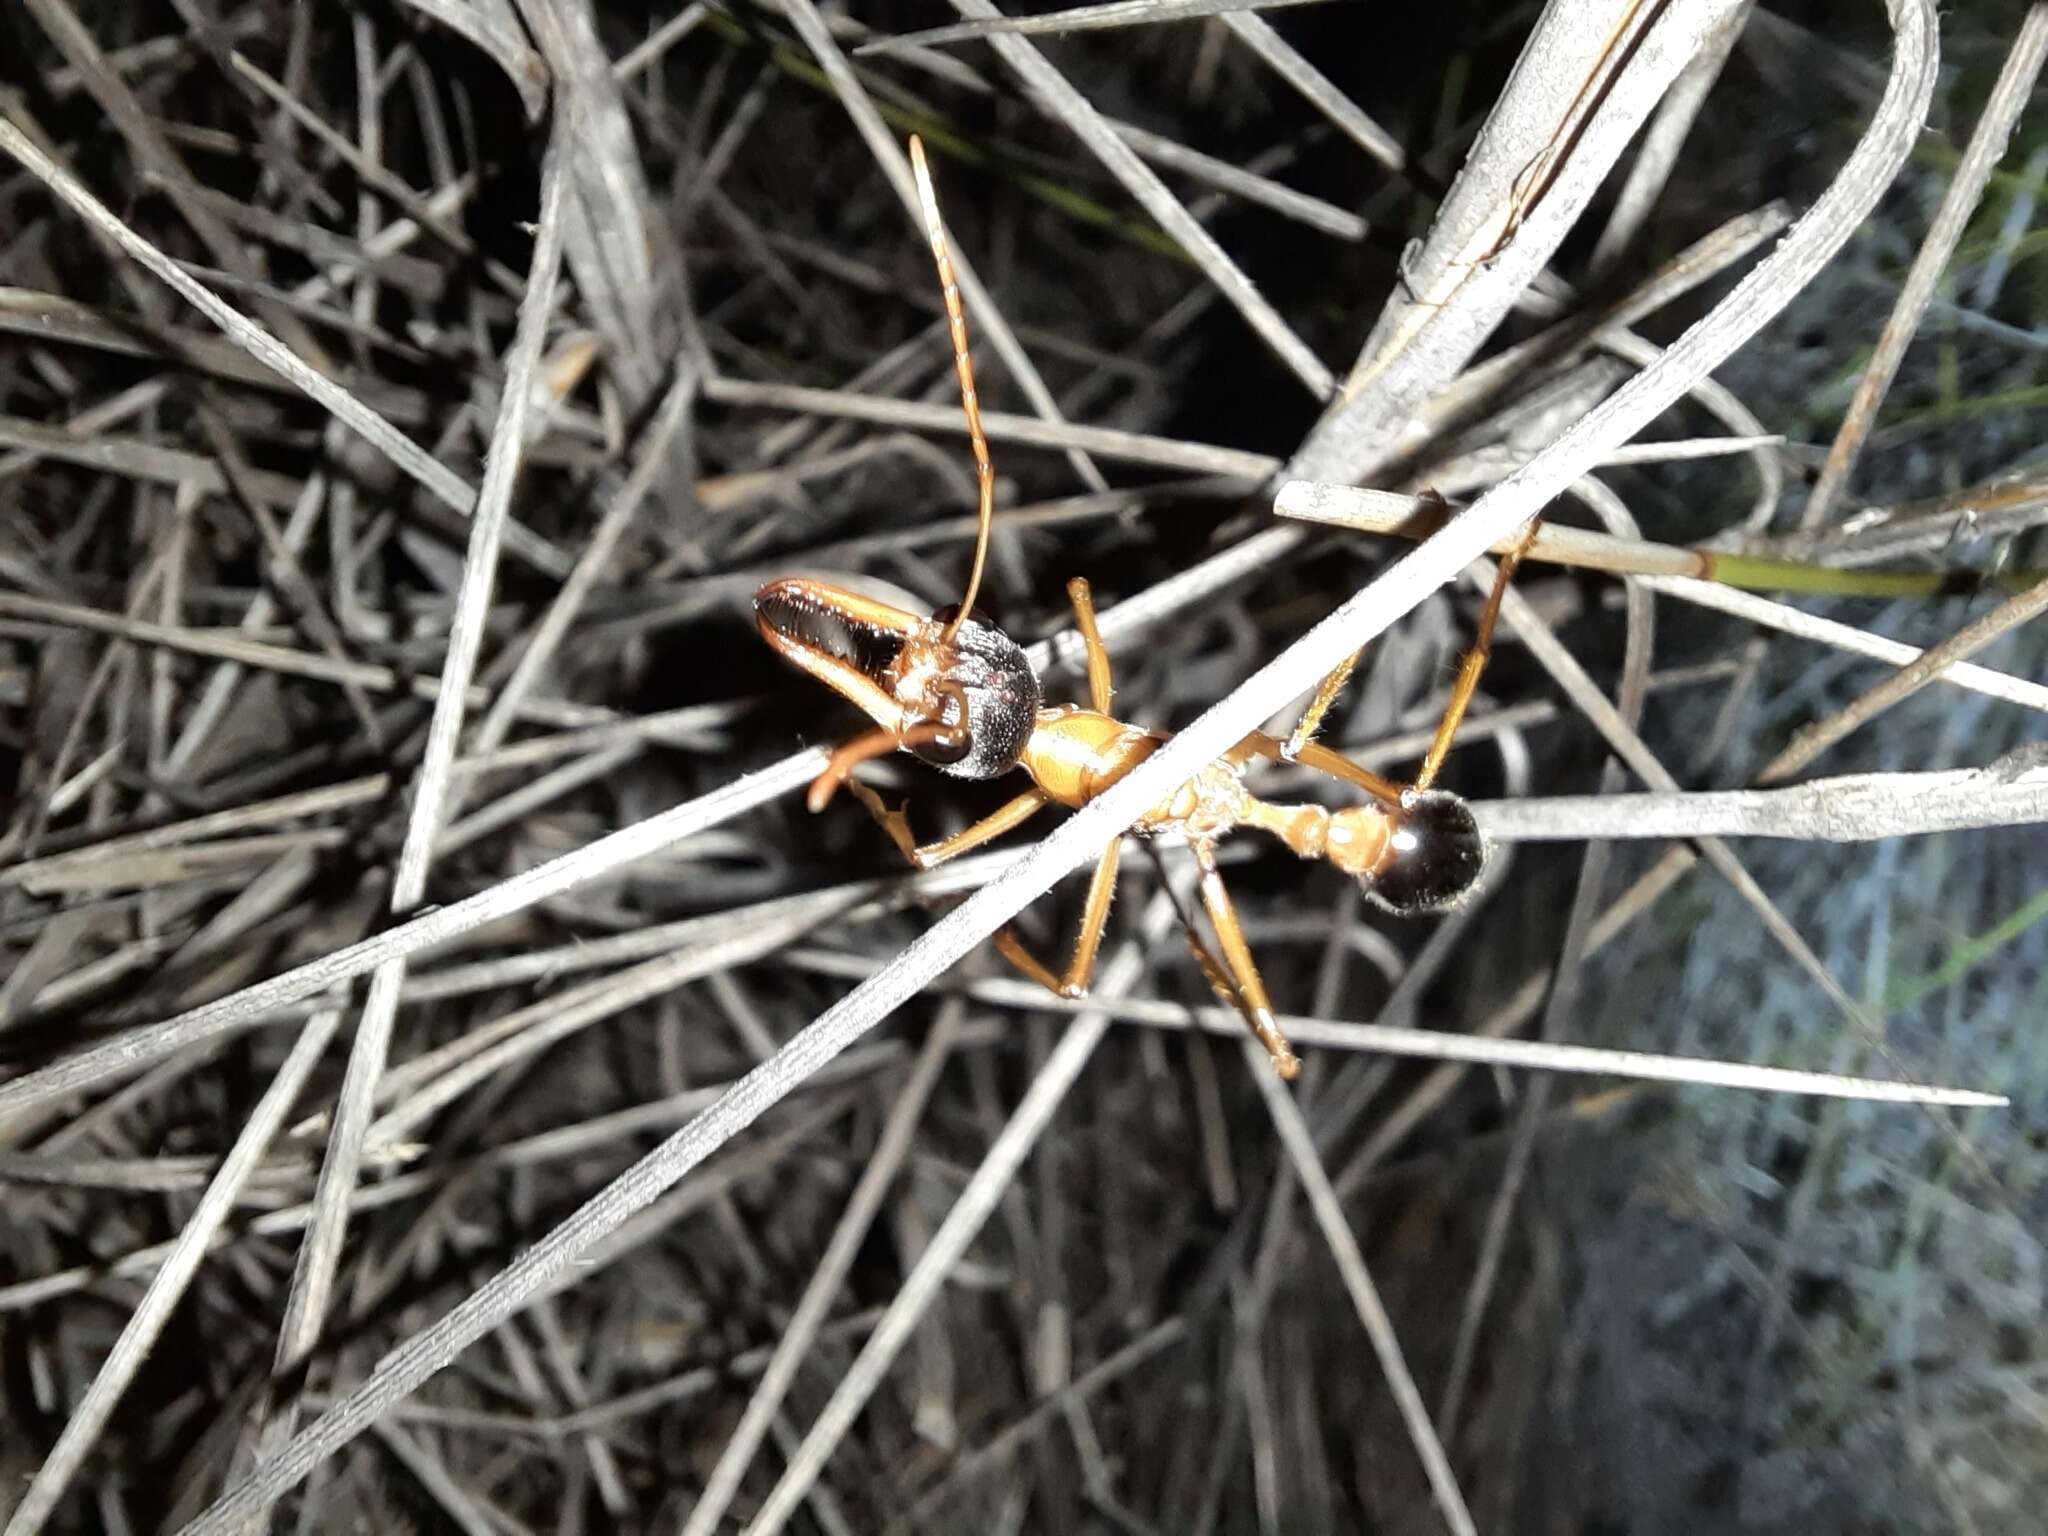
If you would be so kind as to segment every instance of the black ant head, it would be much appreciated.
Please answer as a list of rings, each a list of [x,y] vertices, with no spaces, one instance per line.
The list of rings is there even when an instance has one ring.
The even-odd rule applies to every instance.
[[[1384,852],[1370,878],[1362,882],[1365,894],[1377,904],[1399,916],[1420,916],[1457,910],[1474,891],[1487,862],[1489,846],[1468,804],[1460,797],[1442,789],[1404,793]]]
[[[977,610],[955,624],[957,604],[936,611],[904,649],[897,666],[896,694],[908,704],[911,721],[921,718],[955,729],[926,742],[911,741],[909,751],[952,776],[974,780],[998,777],[1017,766],[1036,723],[1043,696],[1039,680],[1022,648]],[[964,714],[964,739],[957,733]]]
[[[1039,681],[1022,649],[978,611],[952,628],[952,608],[924,618],[875,599],[809,578],[787,578],[765,584],[753,597],[757,628],[775,650],[897,735],[905,749],[952,776],[973,779],[995,778],[1018,765],[1042,700]]]

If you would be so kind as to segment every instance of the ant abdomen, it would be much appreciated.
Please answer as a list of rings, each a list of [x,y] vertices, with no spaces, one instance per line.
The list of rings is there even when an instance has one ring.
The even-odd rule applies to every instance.
[[[1455,910],[1472,894],[1486,865],[1487,842],[1468,804],[1458,796],[1438,789],[1405,794],[1381,864],[1362,885],[1368,898],[1399,916],[1419,916]]]

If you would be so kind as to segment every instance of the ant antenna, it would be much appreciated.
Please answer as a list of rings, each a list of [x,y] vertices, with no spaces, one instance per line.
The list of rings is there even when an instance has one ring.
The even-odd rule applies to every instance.
[[[971,359],[964,310],[921,138],[911,135],[909,151],[921,208],[939,277],[952,340],[963,409],[976,462],[979,493],[977,542],[963,600],[941,634],[942,643],[950,643],[973,607],[982,577],[992,529],[994,485],[994,472],[982,424]]]

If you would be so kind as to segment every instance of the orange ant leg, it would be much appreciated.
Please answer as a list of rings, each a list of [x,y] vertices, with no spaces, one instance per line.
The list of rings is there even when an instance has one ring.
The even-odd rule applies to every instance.
[[[902,747],[903,739],[895,730],[876,728],[842,744],[833,751],[826,766],[808,788],[806,800],[807,808],[814,814],[821,812],[828,804],[841,785],[853,783],[853,769],[863,762],[888,755]]]
[[[1505,593],[1519,563],[1534,542],[1541,524],[1540,516],[1532,519],[1514,546],[1501,556],[1489,594],[1481,613],[1473,645],[1462,658],[1459,673],[1431,744],[1412,786],[1417,791],[1429,789],[1440,770],[1472,698],[1490,654],[1490,646]]]
[[[1319,731],[1327,713],[1350,679],[1363,654],[1362,647],[1355,651],[1323,678],[1309,704],[1300,716],[1285,742],[1280,746],[1278,760],[1289,763],[1301,760]]]
[[[1057,975],[1030,953],[1008,924],[993,936],[998,949],[1022,974],[1063,998],[1074,999],[1087,995],[1114,894],[1122,844],[1120,837],[1105,848],[1093,872],[1075,944],[1064,973]],[[1091,707],[1107,715],[1111,704],[1112,680],[1110,659],[1098,631],[1090,586],[1082,577],[1069,581],[1068,591],[1086,651]]]
[[[1437,731],[1412,788],[1418,790],[1429,789],[1442,766],[1490,654],[1490,644],[1505,591],[1519,563],[1534,542],[1541,523],[1540,516],[1530,521],[1515,545],[1501,557],[1493,586],[1481,615],[1474,644],[1461,660],[1460,670]],[[1325,676],[1275,758],[1286,763],[1299,762],[1361,786],[1383,799],[1389,798],[1380,787],[1357,776],[1368,772],[1336,754],[1312,758],[1313,739],[1364,654],[1361,647]],[[1260,755],[1275,756],[1258,747]]]
[[[1313,742],[1304,745],[1295,757],[1288,757],[1286,744],[1263,732],[1254,732],[1233,749],[1230,756],[1238,762],[1257,755],[1279,763],[1295,762],[1358,788],[1388,805],[1399,805],[1404,786],[1398,782],[1373,772],[1332,748]]]
[[[1215,862],[1213,849],[1204,844],[1191,844],[1200,870],[1200,894],[1218,938],[1234,997],[1225,999],[1236,1003],[1256,1037],[1267,1050],[1280,1077],[1290,1080],[1298,1075],[1301,1064],[1278,1025],[1261,976],[1244,935],[1237,913]],[[1216,976],[1206,961],[1204,967],[1214,986]],[[1198,959],[1204,959],[1197,941]]]
[[[1243,992],[1221,961],[1217,959],[1194,925],[1193,919],[1175,897],[1174,903],[1186,941],[1198,967],[1220,1003],[1236,1012],[1256,1034],[1260,1027],[1254,1020],[1254,1013]]]
[[[1057,975],[1028,952],[1007,923],[993,935],[997,948],[1022,974],[1059,996],[1071,999],[1087,995],[1115,888],[1121,838],[1106,848],[1095,869],[1074,950],[1063,975]],[[910,828],[906,808],[889,809],[876,792],[855,778],[846,780],[847,790],[864,806],[914,867],[927,870],[991,841],[1026,821],[1049,802],[1049,797],[1034,786],[960,832],[930,844],[918,845]]]
[[[1113,688],[1110,658],[1098,630],[1090,585],[1085,578],[1076,577],[1068,582],[1068,592],[1085,648],[1091,707],[1099,713],[1108,714],[1111,708]]]
[[[1049,797],[1035,787],[1025,790],[993,812],[951,836],[923,845],[917,844],[908,824],[907,807],[890,811],[874,791],[854,778],[846,779],[846,788],[871,814],[912,865],[920,870],[933,868],[996,839],[1021,824],[1049,803]]]
[[[1088,995],[1116,884],[1122,840],[1120,836],[1106,847],[1095,865],[1074,946],[1064,973],[1057,975],[1027,950],[1010,925],[1006,924],[993,935],[997,948],[1020,973],[1060,997],[1072,1000]]]
[[[1199,968],[1218,999],[1223,1005],[1248,1018],[1249,1010],[1237,986],[1192,925],[1192,919],[1182,910],[1183,932]]]
[[[870,814],[911,865],[918,868],[926,867],[920,862],[918,847],[908,821],[908,802],[894,811],[888,808],[877,793],[857,778],[849,777],[844,783],[848,791]]]
[[[1278,760],[1288,763],[1307,760],[1305,755],[1313,739],[1319,732],[1325,716],[1350,679],[1363,655],[1361,646],[1325,676],[1285,742]],[[1424,498],[1435,502],[1441,513],[1448,514],[1448,503],[1433,491],[1425,491]]]
[[[835,748],[826,766],[807,790],[807,808],[814,814],[822,811],[842,784],[850,783],[857,765],[899,749],[914,752],[921,748],[941,745],[964,751],[969,739],[967,735],[969,715],[966,694],[956,683],[941,683],[934,689],[956,701],[958,720],[950,726],[939,720],[923,719],[897,730],[880,726]]]

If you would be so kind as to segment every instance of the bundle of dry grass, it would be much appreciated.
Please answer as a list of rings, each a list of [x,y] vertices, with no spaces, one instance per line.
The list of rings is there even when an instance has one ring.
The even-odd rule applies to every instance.
[[[2048,1469],[2022,1429],[2043,1371],[2042,758],[2039,399],[2042,123],[2020,119],[2048,48],[2048,6],[1950,18],[1915,0],[1813,28],[1742,0],[1432,9],[1138,0],[1029,20],[897,5],[608,6],[597,0],[174,0],[164,7],[30,0],[5,20],[21,83],[0,97],[0,751],[13,793],[0,835],[0,1509],[5,1532],[275,1529],[1133,1531],[2023,1525]],[[983,606],[1027,648],[1053,700],[1086,694],[1063,584],[1094,582],[1124,718],[1175,731],[1171,744],[1050,831],[913,876],[857,810],[807,815],[799,792],[861,717],[768,654],[747,599],[770,576],[853,572],[928,611],[959,596],[976,525],[951,342],[903,146],[914,131],[934,154],[1000,480]],[[1534,515],[1600,530],[1610,577],[1571,574],[1569,535],[1534,547],[1447,770],[1497,844],[1481,900],[1420,926],[1380,915],[1338,871],[1239,846],[1228,875],[1307,1071],[1284,1086],[1187,953],[1185,859],[1130,857],[1092,996],[1062,1003],[1004,970],[988,942],[1012,918],[1049,953],[1078,912],[1078,870],[1195,769],[1257,728],[1285,730],[1321,677],[1363,651],[1324,739],[1396,777],[1425,751],[1492,566]],[[928,836],[1000,803],[898,754],[861,771]],[[1461,510],[1414,549],[1342,526],[1430,491]],[[1341,796],[1299,768],[1266,768],[1276,794]]]

